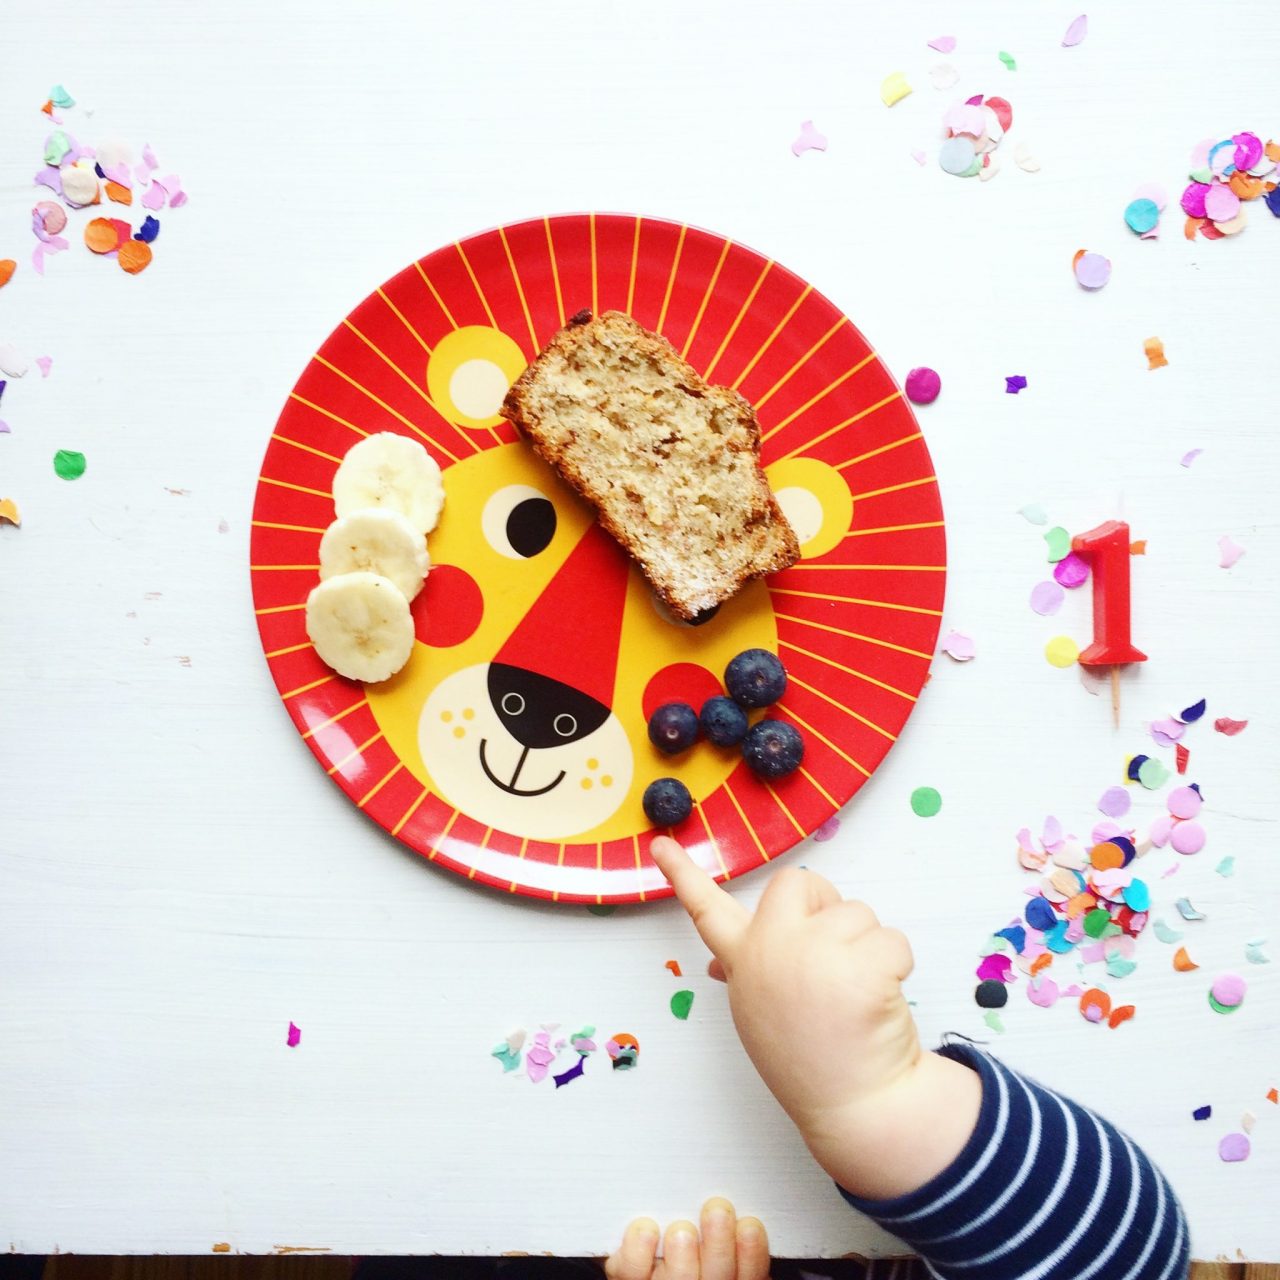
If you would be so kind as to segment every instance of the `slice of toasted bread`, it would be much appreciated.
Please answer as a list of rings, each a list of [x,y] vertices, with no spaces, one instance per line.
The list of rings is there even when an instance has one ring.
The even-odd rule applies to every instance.
[[[584,310],[559,331],[508,392],[501,411],[565,481],[597,509],[600,523],[632,556],[661,600],[679,617],[689,621],[733,596],[747,581],[785,568],[799,559],[799,545],[759,466],[760,433],[753,407],[736,391],[708,384],[666,341],[621,312],[607,312],[596,318]]]

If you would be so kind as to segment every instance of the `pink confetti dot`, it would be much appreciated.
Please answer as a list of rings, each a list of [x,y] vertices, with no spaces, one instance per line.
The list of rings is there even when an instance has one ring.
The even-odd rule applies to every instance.
[[[1208,191],[1204,199],[1205,215],[1215,222],[1223,222],[1232,220],[1240,211],[1240,198],[1226,185],[1216,182]]]
[[[1057,613],[1064,601],[1065,595],[1062,585],[1055,581],[1046,581],[1037,584],[1032,590],[1030,598],[1030,604],[1033,611],[1043,616],[1051,616]]]
[[[1244,1133],[1234,1132],[1224,1136],[1220,1141],[1218,1148],[1220,1159],[1224,1162],[1240,1162],[1246,1160],[1250,1154],[1251,1146],[1249,1138]]]
[[[833,839],[840,829],[840,819],[838,815],[833,815],[820,825],[814,832],[812,837],[815,842],[825,842]]]
[[[1086,582],[1089,576],[1089,568],[1088,563],[1074,552],[1069,552],[1063,559],[1057,562],[1054,569],[1054,578],[1063,587],[1073,589],[1080,587]]]
[[[1167,802],[1170,813],[1175,817],[1181,819],[1190,819],[1196,817],[1203,803],[1202,798],[1196,790],[1189,786],[1182,786],[1172,791],[1167,798]]]
[[[296,1047],[300,1042],[301,1031],[291,1020],[288,1025],[287,1036],[287,1047]]]
[[[1213,983],[1210,993],[1217,1002],[1225,1007],[1232,1008],[1238,1006],[1243,1002],[1247,988],[1247,984],[1241,976],[1231,973],[1220,975]]]
[[[1124,816],[1129,810],[1131,806],[1131,796],[1126,788],[1119,786],[1114,786],[1107,789],[1103,794],[1098,803],[1098,809],[1109,817],[1116,818]]]
[[[1178,822],[1173,828],[1170,837],[1170,843],[1175,850],[1182,854],[1193,854],[1199,852],[1204,846],[1206,842],[1206,834],[1202,826],[1198,822],[1192,821]]]
[[[934,402],[940,393],[941,387],[940,375],[931,368],[922,366],[911,369],[906,377],[905,388],[907,398],[914,404],[926,405]]]
[[[1192,182],[1184,191],[1180,201],[1183,211],[1190,217],[1202,218],[1206,216],[1206,201],[1210,188],[1208,184],[1196,182]]]

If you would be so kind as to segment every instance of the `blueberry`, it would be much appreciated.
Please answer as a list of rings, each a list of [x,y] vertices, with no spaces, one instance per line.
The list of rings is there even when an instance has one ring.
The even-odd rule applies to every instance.
[[[646,816],[655,826],[666,827],[677,825],[691,815],[692,801],[690,793],[685,785],[675,778],[665,777],[656,780],[647,787],[643,795],[642,802]]]
[[[651,742],[664,754],[673,755],[686,750],[694,744],[698,735],[698,718],[692,707],[685,703],[671,702],[658,707],[649,720],[648,735]]]
[[[804,755],[804,742],[799,732],[789,724],[766,717],[749,729],[742,743],[743,755],[749,766],[759,776],[766,779],[781,778],[791,773],[799,767]]]
[[[746,733],[749,724],[745,711],[731,698],[720,695],[709,699],[704,703],[699,718],[699,723],[706,738],[715,745],[725,747],[738,745]]]
[[[731,660],[725,671],[725,686],[730,696],[740,705],[747,708],[756,708],[768,706],[778,701],[785,691],[787,680],[785,669],[777,656],[767,650],[757,648],[744,651]]]

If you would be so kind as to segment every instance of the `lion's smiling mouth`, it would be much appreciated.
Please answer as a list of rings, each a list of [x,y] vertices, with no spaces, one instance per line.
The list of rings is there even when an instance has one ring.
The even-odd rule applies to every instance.
[[[479,747],[479,758],[482,770],[490,782],[504,792],[513,796],[532,797],[544,795],[556,788],[566,776],[566,772],[562,769],[551,782],[541,787],[529,789],[518,788],[516,784],[531,749],[528,745],[523,747],[510,780],[505,782],[495,775],[490,767],[486,757],[487,739],[482,738]]]

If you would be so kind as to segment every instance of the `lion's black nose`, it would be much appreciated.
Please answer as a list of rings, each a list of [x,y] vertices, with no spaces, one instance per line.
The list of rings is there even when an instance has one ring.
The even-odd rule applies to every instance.
[[[519,667],[496,662],[490,664],[487,683],[490,702],[504,725],[514,738],[525,748],[542,749],[565,745],[586,737],[603,725],[610,713],[609,708],[594,698],[564,683]]]

